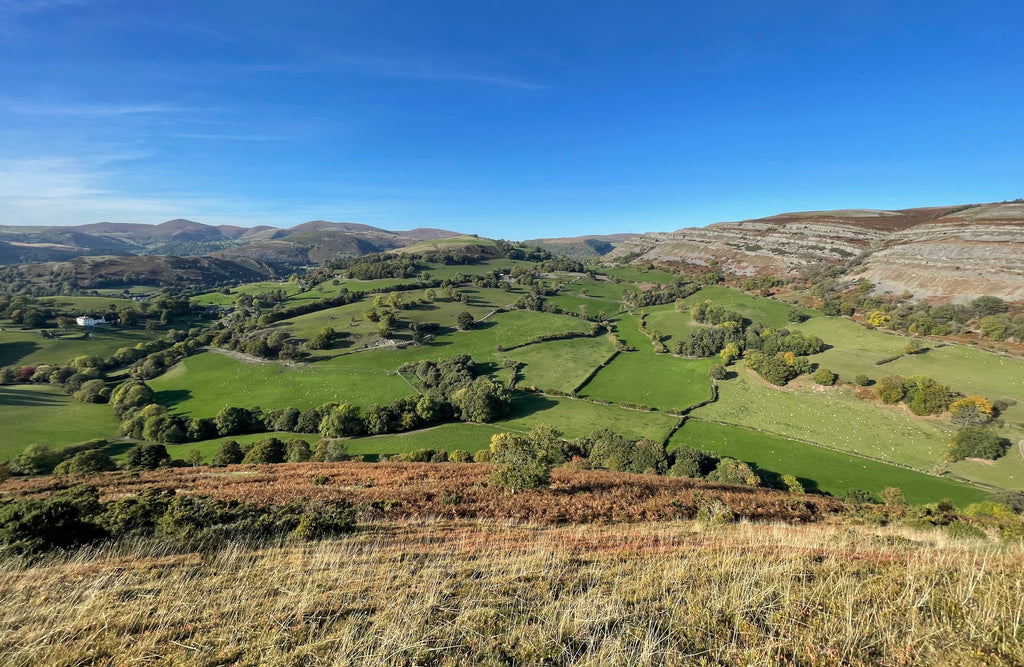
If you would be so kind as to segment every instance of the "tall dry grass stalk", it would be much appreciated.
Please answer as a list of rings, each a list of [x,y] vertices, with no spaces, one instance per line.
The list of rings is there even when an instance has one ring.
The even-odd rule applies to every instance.
[[[705,530],[689,522],[593,526],[553,527],[486,521],[419,521],[374,525],[349,538],[315,543],[235,544],[207,553],[172,553],[152,541],[103,546],[30,564],[0,562],[0,665],[244,664],[249,665],[658,665],[668,664],[789,665],[1024,665],[1024,555],[1020,548],[947,540],[937,534],[836,526],[734,525]]]

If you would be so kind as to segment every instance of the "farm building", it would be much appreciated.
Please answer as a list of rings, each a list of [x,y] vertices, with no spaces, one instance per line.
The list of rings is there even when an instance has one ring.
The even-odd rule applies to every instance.
[[[80,326],[87,327],[102,326],[107,324],[107,321],[103,318],[98,319],[87,316],[81,316],[76,319],[76,323]]]

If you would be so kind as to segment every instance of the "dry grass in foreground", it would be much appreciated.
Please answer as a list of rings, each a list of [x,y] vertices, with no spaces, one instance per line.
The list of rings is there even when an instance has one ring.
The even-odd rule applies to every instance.
[[[483,520],[436,520],[373,524],[346,539],[311,543],[237,544],[209,553],[164,553],[156,542],[122,543],[45,559],[31,567],[12,560],[0,562],[0,665],[162,664],[217,665],[657,665],[695,664],[734,665],[1024,665],[1024,554],[1019,547],[996,548],[981,542],[949,542],[938,534],[835,526],[737,525],[703,529],[691,522],[556,527]]]

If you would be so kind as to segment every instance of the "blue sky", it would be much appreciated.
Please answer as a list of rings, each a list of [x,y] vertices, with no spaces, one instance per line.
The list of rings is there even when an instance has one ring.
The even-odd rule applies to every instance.
[[[1024,2],[861,1],[655,2],[636,1],[304,2],[213,0],[0,0],[0,224],[81,224],[102,221],[156,223],[180,216],[212,224],[289,226],[313,219],[361,222],[393,229],[432,226],[507,238],[666,230],[798,210],[909,207],[1013,199],[1024,195]]]

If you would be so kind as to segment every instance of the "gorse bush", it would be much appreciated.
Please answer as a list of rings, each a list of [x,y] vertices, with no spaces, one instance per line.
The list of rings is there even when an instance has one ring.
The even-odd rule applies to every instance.
[[[226,540],[279,537],[291,534],[306,539],[317,539],[350,532],[355,529],[356,509],[345,501],[317,502],[295,501],[284,504],[239,503],[200,496],[178,496],[172,491],[148,489],[139,494],[100,504],[96,487],[81,485],[56,493],[47,499],[24,499],[0,503],[0,544],[8,554],[36,554],[55,549],[70,548],[102,540],[129,537],[156,537],[170,544],[185,548],[216,545]]]

